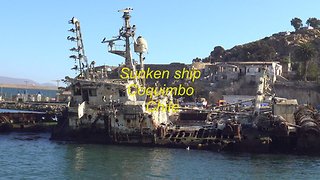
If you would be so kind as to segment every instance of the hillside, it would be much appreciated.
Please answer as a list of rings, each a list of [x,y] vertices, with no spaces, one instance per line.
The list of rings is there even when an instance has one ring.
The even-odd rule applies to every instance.
[[[26,84],[30,86],[43,86],[50,87],[54,87],[57,85],[50,83],[42,83],[42,84],[29,79],[19,78],[14,78],[10,77],[0,76],[0,84],[5,84],[10,85],[8,84],[17,85],[21,85],[25,86]]]
[[[300,44],[309,42],[313,44],[318,54],[320,50],[320,29],[308,29],[304,28],[293,32],[282,32],[274,34],[272,36],[261,39],[256,41],[241,45],[235,46],[233,48],[226,50],[220,46],[216,46],[207,58],[202,59],[203,62],[230,61],[281,61],[279,62],[288,61],[289,55],[293,53],[295,47]],[[197,59],[194,60],[197,61]]]
[[[292,32],[280,32],[256,41],[236,46],[230,49],[225,49],[220,46],[216,46],[211,52],[208,57],[202,59],[197,58],[192,61],[197,62],[224,62],[267,61],[279,61],[283,66],[283,81],[277,81],[274,87],[277,95],[286,98],[297,98],[299,103],[310,104],[316,106],[319,104],[320,96],[319,90],[320,74],[320,28],[312,29],[302,28]],[[208,86],[208,82],[200,82],[196,85],[197,89],[198,95],[208,98],[210,102],[216,102],[223,97],[221,95],[232,95],[237,94],[244,95],[255,95],[256,91],[252,86],[241,82],[240,80],[235,82],[226,82],[217,88],[215,88]],[[312,48],[314,52],[311,58],[308,62],[307,71],[305,68],[307,63],[300,58],[303,56],[297,56],[297,52],[303,45],[309,44]],[[288,62],[291,62],[292,71],[288,70]],[[306,79],[303,78],[303,75],[306,70]]]

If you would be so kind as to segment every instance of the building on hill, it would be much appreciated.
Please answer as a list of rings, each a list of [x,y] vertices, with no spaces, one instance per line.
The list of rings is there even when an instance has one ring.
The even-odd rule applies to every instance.
[[[273,84],[276,80],[277,76],[281,76],[282,74],[282,67],[279,62],[273,61],[275,62],[228,62],[231,64],[235,65],[239,67],[240,74],[244,74],[248,82],[249,81],[253,81],[257,82],[264,71],[265,68],[267,71],[266,73],[268,74]]]
[[[282,67],[279,62],[217,62],[212,64],[206,65],[206,66],[204,73],[206,79],[212,81],[210,82],[229,81],[233,81],[237,80],[241,77],[245,78],[246,82],[250,83],[251,82],[255,83],[259,81],[259,79],[264,71],[265,68],[270,78],[273,83],[276,81],[277,76],[282,75]]]

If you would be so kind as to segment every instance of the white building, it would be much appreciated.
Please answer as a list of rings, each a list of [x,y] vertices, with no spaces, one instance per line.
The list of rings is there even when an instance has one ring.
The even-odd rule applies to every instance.
[[[213,64],[206,65],[204,70],[204,74],[206,79],[210,80],[210,82],[227,81],[231,81],[239,79],[240,77],[244,77],[247,83],[253,82],[256,83],[262,75],[265,69],[267,74],[270,78],[273,84],[276,81],[277,77],[282,75],[282,64],[281,66],[279,62],[262,62],[258,61],[256,62],[217,62]]]
[[[282,67],[279,62],[236,62],[233,64],[238,65],[238,66],[245,74],[248,80],[249,79],[253,80],[256,82],[259,78],[264,72],[265,69],[268,76],[269,75],[270,78],[273,83],[276,81],[277,76],[282,75]]]

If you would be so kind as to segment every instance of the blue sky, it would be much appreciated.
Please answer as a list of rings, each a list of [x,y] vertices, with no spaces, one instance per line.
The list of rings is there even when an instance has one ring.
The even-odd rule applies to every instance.
[[[212,51],[215,46],[220,45],[227,49],[237,45],[257,40],[281,31],[292,31],[293,27],[289,24],[292,17],[300,17],[304,22],[310,17],[320,18],[320,1],[314,0],[299,1],[295,0],[270,0],[266,1],[252,0],[200,0],[196,1],[180,0],[154,0],[150,1],[136,0],[101,0],[83,1],[79,0],[57,1],[30,0],[26,1],[10,0],[2,0],[0,6],[0,47],[1,57],[0,76],[5,76],[32,79],[42,83],[68,76],[74,76],[75,72],[69,69],[74,66],[74,61],[68,58],[71,53],[69,49],[75,45],[71,42],[66,40],[67,35],[72,35],[67,31],[72,26],[66,22],[74,16],[81,22],[81,27],[86,54],[90,60],[95,60],[97,65],[109,64],[114,65],[120,64],[124,59],[107,52],[106,44],[100,44],[101,40],[105,37],[109,38],[116,35],[123,23],[121,18],[122,14],[116,11],[130,6],[134,9],[131,22],[137,26],[136,34],[141,35],[148,41],[149,51],[146,57],[146,63],[162,63],[179,62],[190,63],[194,57],[204,58]]]

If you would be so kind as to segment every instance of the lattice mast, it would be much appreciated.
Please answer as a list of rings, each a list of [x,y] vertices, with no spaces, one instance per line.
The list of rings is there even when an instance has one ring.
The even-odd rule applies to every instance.
[[[75,65],[72,69],[78,71],[79,71],[79,77],[82,78],[87,78],[86,75],[85,71],[88,67],[88,62],[87,58],[85,54],[84,46],[81,32],[80,27],[80,22],[74,16],[69,22],[69,24],[73,24],[74,26],[75,27],[67,31],[74,33],[75,37],[71,36],[68,36],[67,39],[71,41],[76,42],[76,47],[71,48],[70,51],[77,53],[77,54],[69,56],[70,58],[74,59],[76,64]]]

